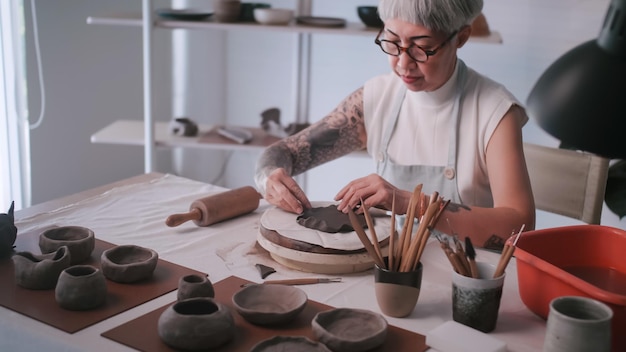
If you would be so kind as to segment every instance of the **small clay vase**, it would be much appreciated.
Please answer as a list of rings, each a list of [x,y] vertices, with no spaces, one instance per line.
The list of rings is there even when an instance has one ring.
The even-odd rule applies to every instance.
[[[208,276],[203,276],[194,274],[190,274],[182,277],[179,279],[177,295],[177,300],[179,301],[190,298],[203,297],[213,298],[215,294],[213,286],[211,282],[208,278]]]
[[[382,313],[391,317],[404,317],[412,313],[419,297],[421,285],[423,267],[420,261],[415,271],[404,272],[387,270],[376,265],[374,270],[375,278],[375,293],[378,305]]]
[[[158,255],[156,251],[146,248],[134,245],[121,245],[105,250],[101,256],[101,265],[104,276],[110,280],[120,283],[131,283],[147,279],[151,277],[158,263]]]
[[[69,250],[66,246],[62,246],[55,252],[47,254],[36,255],[30,252],[17,252],[12,258],[14,264],[15,280],[18,285],[24,288],[36,290],[45,290],[55,288],[59,277],[62,271],[69,267],[71,260]]]
[[[214,0],[214,6],[213,4],[214,14],[214,19],[218,22],[238,22],[241,10],[241,1],[237,0]]]
[[[157,324],[159,337],[170,347],[183,350],[203,350],[215,348],[224,345],[234,337],[235,327],[233,315],[228,307],[207,297],[196,297],[177,302],[165,309],[159,318]]]
[[[106,300],[107,291],[106,280],[100,269],[89,265],[77,265],[65,269],[60,275],[55,290],[55,298],[58,304],[63,308],[70,310],[81,311],[94,309],[104,304]]]
[[[39,236],[39,246],[42,253],[50,253],[55,251],[62,246],[67,246],[70,252],[72,265],[84,262],[90,258],[95,246],[95,236],[93,231],[87,228],[79,226],[62,226],[46,230]]]

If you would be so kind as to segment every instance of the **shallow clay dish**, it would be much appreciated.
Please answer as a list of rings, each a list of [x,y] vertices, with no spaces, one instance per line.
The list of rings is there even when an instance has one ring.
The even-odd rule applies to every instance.
[[[55,252],[62,246],[67,246],[70,252],[71,264],[75,264],[83,262],[90,258],[95,246],[95,236],[93,230],[79,226],[61,226],[46,230],[39,236],[39,246],[42,253],[45,254]]]
[[[344,351],[349,352],[366,351],[377,347],[383,344],[386,338],[388,328],[388,324],[382,315],[368,310],[343,308],[338,308],[317,313],[312,322],[312,329],[315,336],[318,341],[324,344],[333,351]]]
[[[327,347],[320,343],[311,340],[303,336],[276,336],[257,343],[249,352],[282,352],[287,351],[310,352],[332,352]]]
[[[152,276],[158,261],[158,255],[154,250],[134,245],[121,245],[106,250],[102,253],[101,260],[101,265],[104,276],[113,281],[121,283],[130,283],[146,279]]]
[[[233,295],[232,301],[239,314],[245,319],[251,323],[259,325],[275,325],[285,323],[294,319],[304,308],[308,299],[304,291],[298,288],[286,285],[264,284],[256,284],[245,287]]]

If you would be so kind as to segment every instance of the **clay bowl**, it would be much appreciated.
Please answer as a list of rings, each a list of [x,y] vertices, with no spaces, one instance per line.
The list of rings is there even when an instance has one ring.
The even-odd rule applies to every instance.
[[[383,344],[386,338],[388,328],[388,324],[382,315],[368,310],[343,308],[338,308],[317,313],[312,322],[312,328],[314,335],[318,341],[324,344],[333,351],[344,351],[351,352],[366,351],[377,347]]]
[[[71,265],[81,263],[89,259],[95,247],[95,236],[93,230],[79,226],[61,226],[46,230],[39,236],[39,246],[42,253],[45,254],[55,252],[62,246],[67,246],[69,250],[71,259]]]
[[[377,11],[377,6],[357,6],[357,13],[362,22],[368,27],[381,28],[385,25],[380,18]]]
[[[102,253],[101,260],[101,265],[104,276],[113,281],[120,283],[131,283],[146,279],[152,276],[158,261],[158,255],[154,250],[134,245],[121,245],[106,250]]]
[[[310,352],[332,352],[325,345],[311,340],[303,336],[275,336],[273,337],[262,341],[253,346],[250,352],[272,352],[287,351]]]
[[[264,284],[255,284],[245,287],[233,295],[232,301],[239,314],[250,323],[258,325],[276,325],[286,323],[294,319],[304,308],[307,302],[308,298],[304,291],[298,288],[286,285]]]

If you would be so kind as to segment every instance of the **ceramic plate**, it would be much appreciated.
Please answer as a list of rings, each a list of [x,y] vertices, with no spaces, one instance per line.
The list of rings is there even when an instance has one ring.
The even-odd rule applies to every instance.
[[[168,9],[158,9],[155,11],[157,15],[167,19],[180,20],[193,20],[197,21],[199,20],[203,20],[211,16],[214,13],[208,12],[204,12],[199,10],[189,9]]]
[[[310,352],[331,352],[328,348],[322,344],[313,341],[303,336],[276,336],[257,343],[249,352],[278,352],[287,351]]]
[[[327,17],[304,16],[300,16],[296,18],[296,22],[299,24],[314,26],[325,27],[345,27],[346,23],[346,20],[341,18]]]

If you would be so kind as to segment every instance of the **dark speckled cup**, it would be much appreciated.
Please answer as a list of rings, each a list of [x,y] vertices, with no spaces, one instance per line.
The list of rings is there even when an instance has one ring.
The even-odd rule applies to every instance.
[[[479,274],[479,278],[472,278],[453,272],[452,283],[452,300],[453,320],[486,333],[494,330],[496,326],[504,281],[505,275],[499,277],[494,279],[492,277],[495,270],[495,266],[490,264],[477,262]]]

